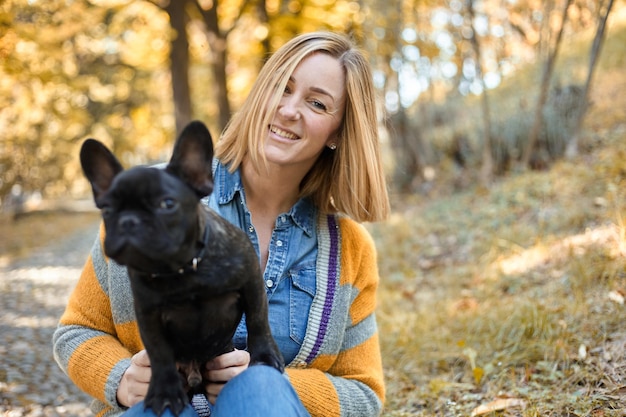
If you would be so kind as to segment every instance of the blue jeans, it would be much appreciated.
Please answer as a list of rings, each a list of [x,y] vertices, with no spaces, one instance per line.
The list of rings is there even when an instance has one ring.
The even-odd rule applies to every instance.
[[[310,417],[287,378],[272,367],[261,365],[256,365],[250,367],[225,385],[218,397],[215,405],[211,407],[210,417],[223,417],[227,416],[246,417]],[[124,413],[123,417],[156,417],[155,413],[150,409],[143,410],[145,405],[141,402],[132,407]],[[198,417],[198,413],[189,404],[178,417]],[[161,417],[175,417],[168,407]]]

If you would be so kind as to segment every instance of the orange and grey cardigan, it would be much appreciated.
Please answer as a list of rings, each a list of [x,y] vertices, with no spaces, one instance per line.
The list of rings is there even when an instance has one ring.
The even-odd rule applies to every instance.
[[[378,273],[374,242],[363,226],[347,218],[333,215],[322,215],[318,221],[318,250],[316,291],[309,313],[309,319],[303,344],[295,359],[287,365],[286,373],[303,403],[313,417],[348,416],[362,417],[380,415],[384,400],[384,381],[375,314]],[[108,259],[103,252],[104,229],[99,235],[53,337],[54,356],[60,366],[76,385],[94,398],[92,409],[99,416],[116,416],[127,410],[117,404],[116,393],[121,377],[130,364],[130,358],[143,348],[135,318],[129,281],[125,268]]]

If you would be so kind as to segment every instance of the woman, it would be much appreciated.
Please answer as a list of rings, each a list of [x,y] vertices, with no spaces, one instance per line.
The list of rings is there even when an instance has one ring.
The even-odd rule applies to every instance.
[[[247,232],[258,253],[264,273],[272,332],[286,361],[286,378],[267,366],[248,367],[250,357],[245,350],[246,330],[242,323],[233,338],[236,350],[218,357],[208,363],[204,374],[209,404],[194,396],[194,405],[199,415],[211,408],[213,415],[263,415],[372,416],[380,414],[384,400],[384,384],[375,314],[378,279],[375,248],[371,237],[358,222],[383,220],[390,212],[379,147],[375,97],[369,65],[364,57],[345,36],[324,31],[297,36],[277,51],[265,64],[245,103],[230,123],[217,144],[214,167],[215,189],[206,204]],[[140,401],[145,397],[150,376],[149,359],[142,347],[128,294],[116,294],[110,281],[127,279],[123,268],[108,261],[102,253],[102,232],[94,247],[54,337],[55,358],[76,384],[95,398],[95,411],[100,415],[118,415],[137,403],[130,413],[143,413]]]

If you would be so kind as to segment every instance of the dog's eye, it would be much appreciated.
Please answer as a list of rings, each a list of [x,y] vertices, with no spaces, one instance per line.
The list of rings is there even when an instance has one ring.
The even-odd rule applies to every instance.
[[[177,202],[175,199],[171,198],[164,198],[164,199],[160,201],[159,208],[162,209],[166,210],[170,210],[176,207],[177,206]]]

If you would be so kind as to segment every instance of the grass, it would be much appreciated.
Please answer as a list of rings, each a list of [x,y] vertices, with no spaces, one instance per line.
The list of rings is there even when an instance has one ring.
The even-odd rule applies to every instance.
[[[613,170],[602,157],[626,151],[624,134],[610,147],[592,156],[588,161],[562,162],[549,171],[528,173],[503,180],[488,191],[468,192],[396,211],[391,221],[370,227],[379,247],[381,278],[379,320],[388,392],[386,416],[470,415],[477,406],[503,398],[524,400],[525,410],[517,407],[507,415],[541,416],[592,415],[592,410],[602,410],[603,415],[624,415],[624,394],[619,394],[626,384],[626,328],[626,311],[622,298],[626,293],[626,244],[623,220],[626,210],[626,170],[618,177],[607,178],[604,172]]]

